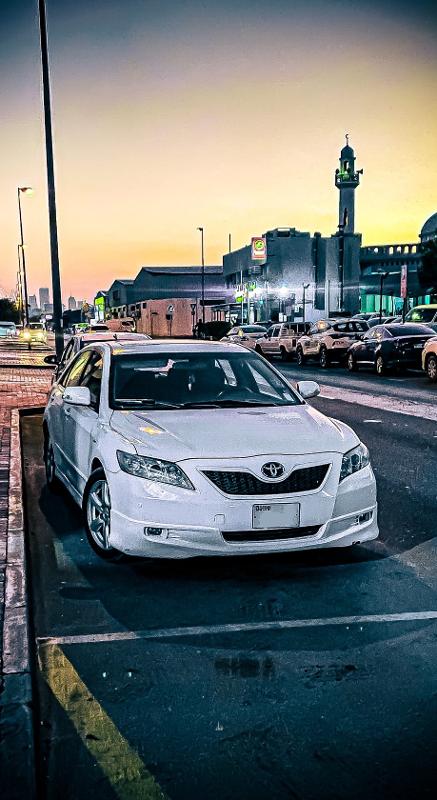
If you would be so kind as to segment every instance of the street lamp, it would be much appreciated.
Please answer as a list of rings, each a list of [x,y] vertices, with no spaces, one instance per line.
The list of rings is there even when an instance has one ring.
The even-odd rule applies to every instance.
[[[21,194],[32,194],[33,191],[31,187],[18,187],[17,192],[19,216],[20,236],[21,259],[22,267],[22,279],[24,295],[24,318],[26,326],[29,324],[28,310],[28,298],[27,283],[26,268],[25,255],[23,229],[21,203]]]
[[[197,229],[201,234],[201,288],[202,310],[202,323],[205,324],[205,302],[204,304],[205,296],[205,273],[204,250],[204,227],[198,227]]]
[[[383,287],[383,283],[385,278],[388,277],[389,272],[385,272],[379,271],[375,274],[379,275],[380,281],[380,301],[379,306],[380,304],[379,313],[379,322],[381,325],[382,319],[382,307]]]
[[[306,307],[306,290],[310,287],[310,283],[304,284],[306,283],[302,284],[303,288],[303,325],[305,325]]]

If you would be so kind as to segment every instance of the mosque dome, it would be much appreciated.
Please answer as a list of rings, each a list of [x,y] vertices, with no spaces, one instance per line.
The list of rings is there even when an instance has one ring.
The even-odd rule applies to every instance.
[[[432,239],[437,238],[437,212],[430,216],[424,224],[421,231],[420,236],[421,241],[424,242],[428,241]]]
[[[354,159],[354,152],[353,148],[349,145],[347,144],[342,148],[341,153],[341,159],[344,160],[350,159],[350,160]]]

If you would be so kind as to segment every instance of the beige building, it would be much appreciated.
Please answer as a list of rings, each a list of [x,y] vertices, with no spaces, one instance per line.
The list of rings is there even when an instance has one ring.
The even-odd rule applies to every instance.
[[[150,335],[154,338],[167,337],[179,337],[192,336],[193,327],[202,316],[199,300],[195,298],[167,298],[169,299],[151,300],[141,303],[141,314],[137,322],[137,331]],[[211,307],[205,306],[205,322],[213,320]]]

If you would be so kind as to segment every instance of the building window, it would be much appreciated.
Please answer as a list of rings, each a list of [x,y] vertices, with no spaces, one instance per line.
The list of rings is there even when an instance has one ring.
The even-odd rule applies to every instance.
[[[142,304],[142,308],[145,309],[147,308],[147,302],[143,302]]]

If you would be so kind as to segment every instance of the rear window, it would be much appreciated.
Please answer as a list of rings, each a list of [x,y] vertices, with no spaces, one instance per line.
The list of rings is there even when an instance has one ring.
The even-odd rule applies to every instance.
[[[419,335],[434,334],[433,330],[425,325],[403,324],[393,324],[387,326],[387,330],[390,332],[392,336],[410,336]]]
[[[265,327],[253,325],[254,326],[247,326],[247,325],[242,327],[243,332],[246,333],[258,333],[258,332],[262,333],[266,331]]]

